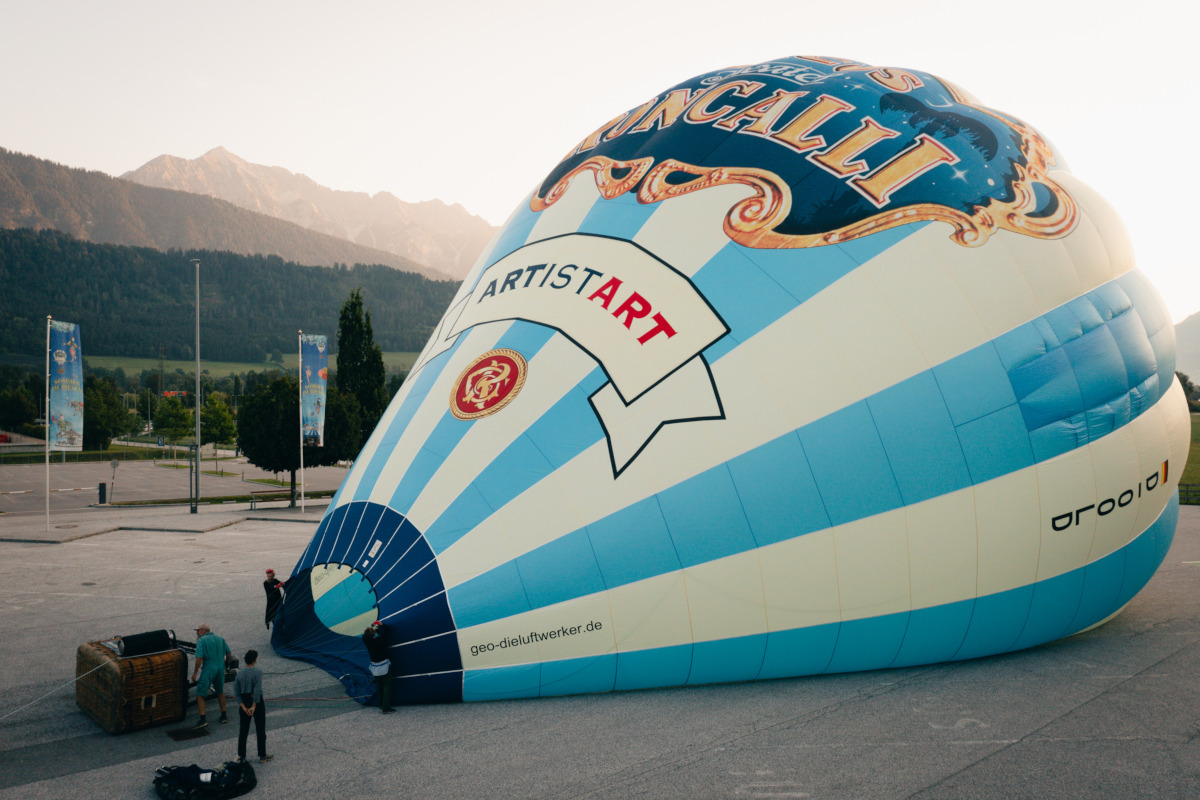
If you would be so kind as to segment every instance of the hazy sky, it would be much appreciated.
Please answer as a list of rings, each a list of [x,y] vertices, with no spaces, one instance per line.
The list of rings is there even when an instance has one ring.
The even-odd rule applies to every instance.
[[[0,147],[117,176],[164,153],[192,159],[219,145],[251,162],[284,167],[335,189],[392,193],[406,201],[441,198],[499,224],[569,148],[601,123],[676,83],[704,71],[794,54],[834,56],[926,71],[959,84],[986,104],[1032,123],[1063,152],[1073,173],[1103,193],[1126,221],[1141,267],[1160,288],[1177,322],[1200,309],[1200,272],[1185,192],[1195,185],[1195,167],[1185,159],[1200,122],[1190,60],[1198,14],[1183,2],[1082,0],[999,3],[874,0],[816,3],[799,0],[618,0],[614,2],[446,0],[235,2],[9,1],[0,20]]]

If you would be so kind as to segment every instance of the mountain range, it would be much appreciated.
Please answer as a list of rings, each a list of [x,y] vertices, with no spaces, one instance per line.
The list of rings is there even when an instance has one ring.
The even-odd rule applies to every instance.
[[[440,280],[462,280],[496,229],[458,205],[437,200],[409,204],[384,191],[375,195],[329,189],[287,169],[252,164],[219,147],[194,160],[163,155],[117,179],[103,173],[72,168],[0,148],[0,229],[55,229],[84,241],[168,250],[219,250],[248,255],[277,255],[286,261],[315,266],[378,264]],[[1200,378],[1200,312],[1176,325],[1177,369],[1195,379]]]
[[[408,258],[307,229],[287,221],[242,209],[229,202],[186,192],[148,187],[95,171],[84,171],[0,148],[0,229],[58,230],[86,242],[153,248],[162,252],[173,248],[218,250],[245,255],[275,255],[295,263],[316,266],[379,264],[444,281],[448,276]]]
[[[251,164],[220,146],[193,160],[165,154],[119,177],[144,186],[182,191],[224,200],[244,209],[291,222],[317,232],[394,254],[461,280],[471,268],[496,229],[458,204],[448,205],[439,199],[410,204],[387,192],[371,194],[330,189],[301,174],[295,174],[281,167]]]

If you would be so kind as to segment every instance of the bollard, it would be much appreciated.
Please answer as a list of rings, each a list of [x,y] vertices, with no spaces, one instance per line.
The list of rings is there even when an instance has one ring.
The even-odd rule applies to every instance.
[[[107,503],[107,484],[104,482],[100,482],[98,487],[99,493],[99,504],[103,505]]]

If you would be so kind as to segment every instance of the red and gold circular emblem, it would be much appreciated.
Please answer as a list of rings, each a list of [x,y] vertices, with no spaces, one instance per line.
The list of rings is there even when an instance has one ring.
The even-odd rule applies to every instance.
[[[524,385],[527,369],[527,362],[518,352],[507,349],[496,349],[481,355],[462,371],[455,382],[450,399],[450,408],[455,417],[464,420],[477,419],[497,412],[514,399]]]

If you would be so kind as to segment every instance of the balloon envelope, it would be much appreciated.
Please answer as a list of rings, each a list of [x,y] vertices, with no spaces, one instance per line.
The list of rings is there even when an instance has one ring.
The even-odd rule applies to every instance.
[[[823,58],[786,58],[699,75],[652,98],[587,134],[519,206],[467,279],[347,477],[294,571],[272,641],[279,652],[320,664],[362,699],[374,692],[360,633],[377,618],[388,622],[395,697],[406,702],[482,700],[773,678],[968,659],[1033,646],[1083,630],[1114,615],[1145,585],[1165,555],[1175,530],[1178,480],[1191,438],[1186,404],[1174,373],[1174,331],[1161,299],[1137,269],[1121,222],[1037,131],[930,74]]]

